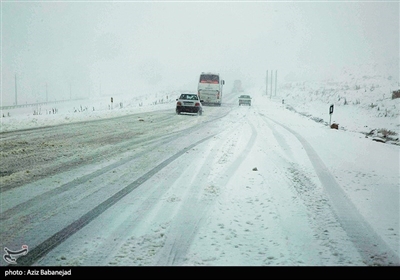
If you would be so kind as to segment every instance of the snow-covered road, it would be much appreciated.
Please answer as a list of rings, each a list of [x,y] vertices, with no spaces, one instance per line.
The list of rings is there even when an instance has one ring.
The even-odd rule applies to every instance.
[[[284,105],[262,96],[255,96],[251,107],[238,106],[234,95],[221,107],[206,107],[203,116],[175,115],[173,105],[169,109],[103,120],[6,133],[2,135],[2,153],[10,160],[2,161],[1,220],[1,247],[19,248],[24,244],[29,245],[29,254],[18,259],[18,263],[36,266],[171,266],[278,266],[328,266],[399,265],[399,147],[371,141],[361,134],[332,129],[286,109]]]

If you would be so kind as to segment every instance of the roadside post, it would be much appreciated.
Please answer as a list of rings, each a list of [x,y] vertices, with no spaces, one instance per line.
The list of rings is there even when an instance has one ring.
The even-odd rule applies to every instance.
[[[111,97],[111,109],[113,109],[113,97]]]
[[[329,126],[331,126],[331,118],[333,113],[334,107],[334,106],[335,105],[331,104],[329,109],[330,119]]]

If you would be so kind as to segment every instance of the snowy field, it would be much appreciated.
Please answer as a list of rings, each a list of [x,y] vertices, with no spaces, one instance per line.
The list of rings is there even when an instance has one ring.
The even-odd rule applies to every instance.
[[[57,103],[41,104],[41,105],[2,109],[1,113],[2,117],[2,132],[20,129],[24,129],[36,127],[50,126],[65,123],[69,123],[115,117],[134,113],[147,112],[153,110],[158,110],[162,109],[162,104],[174,102],[179,93],[175,92],[167,93],[151,93],[138,97],[126,96],[110,96],[99,98],[65,101]],[[111,103],[111,97],[114,99]]]

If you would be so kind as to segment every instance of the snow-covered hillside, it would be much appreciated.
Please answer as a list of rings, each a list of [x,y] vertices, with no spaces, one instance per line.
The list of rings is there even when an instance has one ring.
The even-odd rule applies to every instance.
[[[273,93],[272,98],[282,99],[288,108],[313,119],[318,122],[328,123],[338,123],[340,129],[362,133],[377,140],[386,140],[391,143],[399,144],[398,137],[400,126],[399,116],[400,114],[400,98],[392,99],[392,93],[399,89],[398,75],[389,74],[394,72],[391,66],[384,68],[373,65],[368,65],[363,67],[359,66],[356,68],[346,68],[338,75],[333,79],[323,81],[305,82],[297,82],[287,83],[281,86],[279,94],[275,95]],[[332,115],[329,114],[331,105],[333,105],[334,110]]]

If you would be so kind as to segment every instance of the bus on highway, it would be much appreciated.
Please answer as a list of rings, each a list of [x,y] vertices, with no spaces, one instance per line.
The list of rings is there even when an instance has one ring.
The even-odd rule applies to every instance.
[[[212,105],[221,106],[222,102],[222,92],[223,86],[226,82],[224,80],[220,79],[220,75],[218,73],[206,72],[201,72],[198,85],[198,95],[203,102],[204,105]]]

